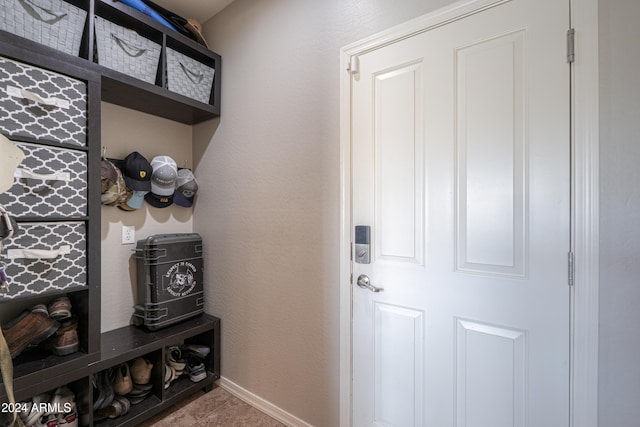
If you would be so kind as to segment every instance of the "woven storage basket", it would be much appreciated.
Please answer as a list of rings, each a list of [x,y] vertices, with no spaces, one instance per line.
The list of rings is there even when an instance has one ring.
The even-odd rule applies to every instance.
[[[161,48],[159,44],[137,34],[136,32],[120,26],[100,17],[96,16],[95,25],[98,63],[104,66],[155,85],[155,83]]]
[[[78,56],[86,19],[87,12],[61,0],[0,0],[0,29],[45,45],[72,55]]]
[[[214,69],[196,60],[167,47],[167,89],[173,92],[178,93],[201,102],[208,104],[210,97],[215,71]]]

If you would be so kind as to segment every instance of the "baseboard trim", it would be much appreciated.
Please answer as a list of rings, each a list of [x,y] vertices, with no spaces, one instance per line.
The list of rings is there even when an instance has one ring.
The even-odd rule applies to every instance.
[[[219,386],[241,400],[247,403],[282,423],[290,427],[312,427],[312,425],[307,423],[259,396],[249,391],[224,377],[221,377],[219,381]]]

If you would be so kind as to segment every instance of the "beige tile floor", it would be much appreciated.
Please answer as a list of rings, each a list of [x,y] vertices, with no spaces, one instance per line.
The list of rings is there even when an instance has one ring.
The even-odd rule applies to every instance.
[[[140,427],[241,427],[248,426],[255,427],[284,427],[286,426],[227,392],[223,388],[218,387],[207,393],[200,391],[191,397],[168,409],[142,424]]]

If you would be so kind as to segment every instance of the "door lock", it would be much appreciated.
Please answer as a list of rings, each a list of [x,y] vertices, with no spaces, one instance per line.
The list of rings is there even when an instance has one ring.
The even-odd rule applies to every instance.
[[[356,263],[363,264],[370,264],[370,226],[364,226],[360,225],[355,227],[355,250],[354,259]]]

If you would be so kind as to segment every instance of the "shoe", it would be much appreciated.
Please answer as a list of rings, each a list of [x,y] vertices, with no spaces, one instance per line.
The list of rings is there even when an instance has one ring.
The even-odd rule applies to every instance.
[[[174,368],[176,376],[182,375],[186,365],[186,363],[183,358],[182,360],[180,347],[176,346],[166,347],[166,363],[170,366]]]
[[[115,381],[113,383],[113,388],[115,393],[122,396],[127,394],[132,391],[133,387],[133,383],[130,374],[129,366],[126,362],[117,367],[117,373]]]
[[[75,395],[68,387],[64,386],[56,389],[49,402],[50,404],[47,412],[45,412],[45,415],[57,414],[61,412],[67,411],[73,406],[75,409]]]
[[[58,418],[56,415],[45,415],[38,419],[35,424],[32,425],[35,427],[59,427]]]
[[[152,388],[152,384],[147,384],[149,385],[134,385],[133,388],[125,397],[129,398],[130,397],[134,397],[145,396],[149,394]]]
[[[204,363],[200,363],[198,364],[188,365],[187,372],[191,381],[194,382],[198,382],[206,379],[207,375]]]
[[[39,311],[34,312],[25,309],[18,317],[2,327],[2,330],[9,348],[12,359],[16,357],[30,345],[34,346],[40,343],[55,333],[59,327],[59,323],[53,319]]]
[[[106,369],[93,375],[94,387],[98,392],[93,394],[96,396],[93,407],[94,411],[108,406],[113,400],[115,395],[112,386],[115,376],[112,369]]]
[[[31,309],[32,312],[39,312],[48,316],[49,316],[49,313],[46,305],[44,304],[38,304],[34,306]]]
[[[130,366],[130,370],[133,381],[136,384],[148,384],[150,380],[153,363],[146,359],[139,357],[132,362]]]
[[[126,397],[122,396],[117,396],[113,399],[118,401],[122,404],[123,408],[123,413],[122,411],[121,415],[124,415],[128,413],[130,409],[131,404],[130,402]]]
[[[55,355],[62,356],[68,355],[79,351],[80,347],[77,331],[77,318],[74,316],[61,320],[59,329],[45,342],[44,346],[55,354]]]
[[[182,353],[187,365],[185,370],[192,382],[198,382],[204,380],[207,376],[206,368],[204,364],[204,360],[210,351],[210,348],[205,346],[189,344],[191,345],[182,345]]]
[[[28,411],[24,411],[19,414],[26,427],[30,427],[35,425],[39,422],[41,418],[44,418],[46,408],[44,404],[48,403],[50,399],[50,394],[44,393],[33,397],[27,405],[28,407]]]
[[[164,386],[166,390],[174,380],[178,378],[178,377],[174,368],[170,366],[165,364]]]
[[[194,344],[186,344],[181,346],[182,353],[191,353],[200,359],[204,359],[210,352],[210,348],[206,346],[202,345]]]
[[[129,401],[130,401],[131,405],[136,405],[140,403],[145,400],[148,395],[146,394],[144,395],[132,397],[128,397]]]
[[[49,304],[48,309],[50,317],[56,320],[64,319],[70,317],[71,317],[71,303],[68,297],[64,296],[55,299]]]
[[[68,412],[59,413],[57,419],[58,423],[58,427],[78,427],[78,423],[79,419],[78,412],[75,403],[72,406],[70,411]]]
[[[116,418],[127,413],[130,407],[130,403],[127,399],[122,396],[116,396],[109,405],[106,406],[95,411],[94,417],[94,421],[98,421],[107,418]]]

